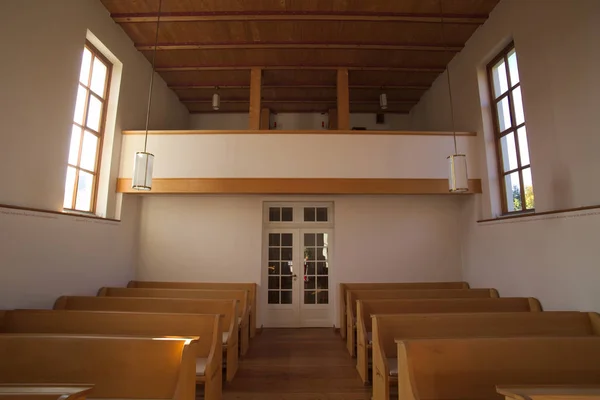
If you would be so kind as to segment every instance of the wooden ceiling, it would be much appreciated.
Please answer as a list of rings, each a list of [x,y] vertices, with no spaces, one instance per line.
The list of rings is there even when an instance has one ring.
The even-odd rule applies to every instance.
[[[163,0],[156,64],[158,72],[193,113],[213,112],[210,99],[216,90],[221,96],[221,112],[249,112],[250,67],[263,67],[262,104],[274,112],[324,112],[336,106],[336,69],[343,66],[349,68],[350,112],[379,112],[379,93],[387,93],[389,106],[386,112],[408,113],[449,62],[487,17],[499,0],[443,0],[440,8],[440,0]],[[101,0],[113,18],[133,40],[137,47],[150,61],[155,39],[159,0]],[[442,36],[441,9],[444,17],[444,36]]]

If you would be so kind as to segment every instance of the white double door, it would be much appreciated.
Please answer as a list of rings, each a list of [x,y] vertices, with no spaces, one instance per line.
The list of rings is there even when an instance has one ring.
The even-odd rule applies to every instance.
[[[266,229],[263,244],[263,285],[266,302],[265,306],[266,312],[264,323],[264,327],[332,327],[332,286],[330,281],[332,229],[317,229]]]

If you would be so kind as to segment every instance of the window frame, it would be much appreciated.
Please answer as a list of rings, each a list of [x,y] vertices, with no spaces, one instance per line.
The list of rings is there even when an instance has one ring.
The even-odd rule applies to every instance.
[[[519,82],[515,84],[512,83],[509,65],[508,56],[513,50],[516,52],[515,44],[512,42],[502,50],[487,64],[486,69],[490,102],[494,123],[494,142],[496,150],[497,165],[502,193],[501,195],[502,215],[511,215],[535,212],[535,208],[527,208],[525,186],[523,175],[523,171],[527,169],[532,170],[530,158],[528,165],[523,165],[521,159],[521,152],[518,134],[518,130],[527,126],[527,121],[524,116],[522,123],[517,125],[514,97],[515,90],[522,87],[521,83],[520,70],[519,73]],[[521,210],[509,211],[507,200],[508,194],[506,184],[506,176],[513,174],[518,172],[521,197]],[[512,169],[505,172],[501,140],[513,132],[515,144],[515,148],[517,163],[517,168]],[[508,88],[506,92],[496,97],[495,93],[493,72],[496,65],[504,60],[506,72]],[[505,99],[508,99],[511,122],[511,126],[503,131],[500,130],[500,119],[498,111],[498,104]],[[529,150],[529,140],[527,136],[527,144]]]
[[[96,47],[88,40],[86,39],[83,51],[86,49],[90,51],[92,55],[88,82],[84,84],[80,82],[81,64],[77,81],[77,88],[83,85],[86,90],[85,106],[83,116],[83,125],[76,122],[74,116],[71,121],[71,127],[76,126],[82,130],[77,159],[77,165],[70,164],[67,158],[67,172],[70,167],[76,169],[75,180],[71,203],[72,208],[63,208],[63,210],[73,213],[91,214],[95,215],[96,211],[101,162],[107,116],[107,112],[110,98],[110,91],[113,69],[113,63]],[[93,175],[92,192],[89,212],[76,209],[77,190],[78,188],[80,170]],[[94,172],[88,170],[81,167],[81,158],[83,147],[84,136],[86,129],[98,137],[98,144]],[[93,74],[93,65],[96,58],[100,60],[107,68],[106,75],[107,77],[104,84],[104,97],[98,96],[91,88],[91,82]],[[90,96],[94,97],[102,103],[102,112],[100,118],[98,131],[87,127],[87,122]]]

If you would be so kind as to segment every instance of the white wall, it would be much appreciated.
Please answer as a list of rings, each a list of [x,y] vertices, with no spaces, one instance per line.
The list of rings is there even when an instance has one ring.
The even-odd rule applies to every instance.
[[[478,131],[478,159],[469,158],[469,167],[481,168],[484,193],[464,205],[462,223],[464,232],[462,237],[464,277],[474,285],[495,286],[504,294],[537,296],[548,309],[600,310],[600,292],[590,284],[600,281],[597,246],[592,240],[600,229],[600,220],[594,216],[500,224],[476,223],[477,219],[498,215],[500,201],[485,69],[488,62],[513,39],[517,50],[532,164],[532,169],[537,212],[600,204],[600,185],[596,184],[600,161],[597,154],[600,147],[600,115],[597,109],[597,94],[600,90],[600,78],[596,67],[600,62],[600,47],[595,43],[600,34],[600,2],[593,0],[557,0],[546,2],[512,0],[502,0],[491,14],[489,19],[472,37],[450,65],[458,130]],[[411,113],[413,126],[417,129],[450,129],[446,75],[442,75]]]
[[[335,217],[333,267],[330,288],[336,288],[339,282],[388,281],[460,280],[460,241],[456,232],[462,198],[447,196],[333,196],[329,197],[207,196],[143,196],[139,247],[140,251],[137,278],[151,280],[247,282],[261,283],[262,210],[264,201],[333,201]],[[261,297],[259,308],[265,309],[266,299]],[[332,324],[338,321],[337,315],[332,314]],[[334,303],[331,309],[338,313]]]
[[[2,0],[0,7],[0,43],[4,56],[0,66],[0,150],[0,203],[60,211],[63,204],[67,158],[82,52],[88,30],[104,44],[122,64],[121,86],[114,130],[113,161],[109,166],[112,212],[121,206],[116,201],[115,188],[121,150],[121,129],[143,129],[145,121],[150,65],[120,28],[113,21],[99,0]],[[57,296],[66,293],[94,294],[99,286],[110,284],[122,284],[133,276],[137,222],[137,201],[134,197],[123,202],[122,223],[99,224],[68,216],[28,216],[4,209],[0,215],[0,308],[21,307],[49,307]],[[188,127],[188,112],[160,78],[156,84],[152,123],[154,129],[184,129]]]
[[[190,117],[190,129],[201,130],[244,130],[248,129],[249,123],[249,117],[248,113],[208,113],[204,114],[192,114]],[[314,113],[282,113],[278,114],[271,114],[270,125],[272,130],[275,122],[278,124],[276,129],[289,130],[306,130],[325,129],[328,125],[329,118],[328,114]],[[411,130],[411,120],[409,115],[401,114],[385,114],[385,124],[376,124],[376,115],[371,113],[358,113],[354,114],[350,114],[350,127],[364,127],[370,130]],[[321,127],[324,122],[325,128]]]

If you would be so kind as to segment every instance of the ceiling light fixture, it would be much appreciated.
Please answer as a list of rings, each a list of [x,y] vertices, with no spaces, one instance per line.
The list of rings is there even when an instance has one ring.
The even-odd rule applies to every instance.
[[[162,0],[159,0],[158,13],[156,27],[156,34],[152,62],[152,70],[150,82],[146,120],[144,151],[135,153],[134,162],[134,168],[132,182],[132,188],[136,190],[145,191],[151,191],[152,187],[152,180],[154,159],[154,155],[148,152],[147,153],[147,148],[148,137],[152,100],[156,61],[156,57],[159,34],[159,30],[162,6]]]
[[[218,87],[215,88],[217,92],[213,94],[212,101],[212,106],[213,110],[218,111],[220,108],[220,96],[218,93]]]
[[[449,191],[455,193],[464,193],[469,191],[468,184],[468,176],[466,156],[465,154],[459,154],[457,150],[456,131],[455,124],[454,107],[452,94],[450,70],[450,63],[447,64],[447,76],[449,95],[451,119],[452,124],[454,148],[454,154],[447,157],[449,164]],[[441,34],[445,52],[448,55],[448,47],[445,39],[444,20],[443,0],[440,0]]]
[[[380,93],[380,106],[382,110],[386,110],[388,107],[387,97],[386,93],[382,93],[381,95]]]

